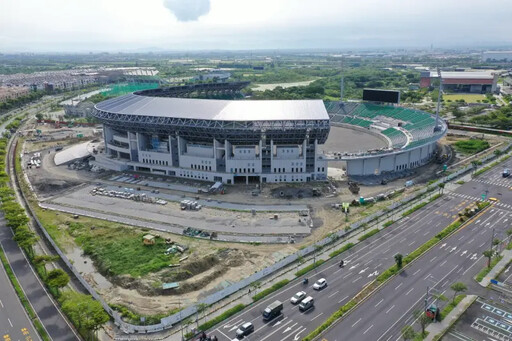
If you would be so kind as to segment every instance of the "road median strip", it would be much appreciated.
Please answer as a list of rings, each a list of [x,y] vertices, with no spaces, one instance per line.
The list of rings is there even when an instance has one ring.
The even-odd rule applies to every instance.
[[[403,265],[399,270],[395,264],[378,276],[376,280],[372,282],[338,310],[334,313],[322,324],[301,340],[303,341],[311,341],[336,323],[338,323],[349,314],[391,280],[397,275],[402,272],[416,260],[431,249],[441,241],[447,237],[460,230],[471,223],[478,217],[482,215],[488,207],[490,207],[489,203],[484,203],[481,207],[480,212],[463,223],[459,218],[448,226],[435,236],[403,259]]]

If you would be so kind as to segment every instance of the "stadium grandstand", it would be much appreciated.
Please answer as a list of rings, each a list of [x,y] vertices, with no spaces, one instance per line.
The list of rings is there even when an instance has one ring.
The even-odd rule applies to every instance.
[[[428,113],[391,104],[371,102],[324,102],[317,100],[236,100],[248,82],[184,85],[139,91],[95,104],[93,115],[103,123],[104,152],[94,156],[93,164],[99,167],[121,171],[126,170],[225,183],[302,182],[326,179],[329,162],[345,162],[348,176],[368,176],[391,172],[398,173],[416,168],[427,163],[435,156],[437,142],[447,131],[447,125]],[[361,132],[360,136],[378,137],[382,147],[358,152],[349,152],[345,150],[321,150],[329,135],[332,126],[339,126]],[[226,96],[233,99],[217,99]]]
[[[400,171],[415,168],[429,162],[436,152],[436,142],[446,134],[447,127],[444,121],[440,120],[436,123],[436,118],[430,114],[422,111],[388,104],[365,102],[326,102],[325,106],[333,126],[342,126],[355,128],[385,136],[388,141],[388,147],[359,153],[349,153],[342,151],[326,151],[326,159],[331,160],[347,160],[347,175],[378,175],[384,172]]]

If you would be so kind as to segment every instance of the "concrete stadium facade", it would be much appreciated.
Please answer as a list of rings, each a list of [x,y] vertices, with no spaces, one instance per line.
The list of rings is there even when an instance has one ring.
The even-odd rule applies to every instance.
[[[327,161],[317,152],[318,146],[324,143],[330,131],[329,118],[322,100],[286,101],[267,101],[221,100],[166,97],[165,90],[161,92],[153,90],[149,92],[139,92],[98,103],[95,107],[93,115],[102,122],[105,145],[105,153],[95,156],[97,165],[120,171],[127,170],[230,184],[238,183],[281,182],[306,182],[327,179]]]
[[[367,176],[410,170],[426,164],[435,156],[437,141],[446,134],[447,126],[443,121],[436,121],[430,114],[412,109],[366,103],[345,103],[335,102],[325,103],[320,100],[264,101],[201,99],[185,97],[194,92],[210,91],[214,85],[216,92],[232,91],[236,84],[230,88],[230,83],[209,84],[207,90],[196,84],[190,90],[183,87],[146,90],[108,100],[97,104],[92,114],[103,123],[104,152],[95,155],[94,165],[113,170],[141,172],[228,184],[245,183],[307,182],[327,179],[328,162],[346,162],[347,176]],[[323,152],[319,149],[327,140],[331,125],[338,125],[380,137],[389,142],[387,147],[355,153],[348,153],[344,151]],[[241,83],[237,87],[247,86]]]

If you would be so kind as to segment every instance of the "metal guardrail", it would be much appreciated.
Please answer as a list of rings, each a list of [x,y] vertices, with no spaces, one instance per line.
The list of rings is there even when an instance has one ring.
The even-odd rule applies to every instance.
[[[308,247],[304,248],[274,264],[256,273],[215,293],[196,303],[196,305],[189,306],[179,312],[169,316],[162,318],[160,324],[140,326],[128,323],[122,320],[120,314],[111,308],[87,281],[86,281],[65,255],[51,237],[40,222],[30,206],[24,192],[20,191],[31,216],[45,237],[71,271],[84,287],[94,298],[100,302],[109,315],[111,315],[116,325],[120,327],[123,332],[128,333],[149,333],[156,332],[168,329],[193,315],[197,313],[197,307],[201,304],[211,305],[223,299],[285,267],[291,264],[301,257],[307,256],[312,253],[319,247],[323,247],[334,242],[339,239],[344,237],[366,224],[389,212],[389,211],[405,205],[426,193],[429,191],[435,190],[438,184],[447,182],[473,169],[473,165],[469,165],[457,171],[416,192],[412,195],[395,202],[384,209],[376,212],[350,225],[348,229],[337,232],[323,239]],[[499,156],[491,154],[481,160],[483,163]],[[512,142],[501,151],[506,152],[512,148]],[[19,188],[19,181],[16,175],[15,180]]]

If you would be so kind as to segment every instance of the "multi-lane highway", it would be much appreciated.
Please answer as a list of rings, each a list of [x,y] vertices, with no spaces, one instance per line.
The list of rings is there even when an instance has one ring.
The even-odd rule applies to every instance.
[[[4,267],[0,265],[0,336],[2,341],[20,340],[24,340],[28,341],[33,340],[40,340],[38,334],[34,332],[34,329],[31,322],[19,300],[14,289],[11,284]]]
[[[374,340],[378,341],[397,340],[401,339],[400,331],[404,325],[408,324],[412,325],[415,319],[413,315],[414,311],[421,311],[425,308],[424,303],[427,287],[435,294],[445,293],[453,282],[462,281],[468,283],[482,268],[486,262],[481,253],[490,247],[493,230],[504,231],[512,227],[512,212],[493,206],[482,214],[474,218],[472,222],[436,246],[415,262],[402,273],[393,279],[338,324],[322,336],[329,341],[354,340]]]
[[[6,226],[3,216],[0,219],[0,243],[16,276],[28,299],[49,335],[55,341],[61,340],[64,341],[79,340],[79,338],[75,333],[62,314],[49,297],[43,285],[35,274],[21,250],[13,239],[12,231]],[[29,340],[26,336],[32,335],[32,339],[37,339],[31,328],[27,325],[25,312],[17,310],[16,307],[7,296],[12,294],[6,286],[0,288],[0,298],[9,313],[9,318],[14,326],[2,335],[10,335],[10,330],[13,330],[11,340]],[[20,330],[22,338],[13,338],[18,330]],[[3,328],[2,313],[0,308],[0,328]],[[22,328],[27,328],[28,334],[23,336]],[[9,320],[6,324],[10,327]],[[5,337],[3,341],[9,341]],[[12,297],[16,299],[15,293]]]
[[[253,322],[255,331],[244,339],[261,341],[270,340],[299,340],[319,325],[335,311],[359,292],[365,285],[369,283],[382,271],[390,267],[395,262],[393,256],[398,252],[406,254],[414,250],[431,238],[449,224],[457,217],[457,213],[469,204],[470,200],[449,196],[444,196],[367,240],[357,245],[347,252],[307,275],[310,279],[308,285],[304,285],[301,279],[297,279],[278,292],[252,306],[208,332],[208,335],[215,335],[221,340],[231,340],[235,338],[236,328],[244,322]],[[291,304],[289,300],[297,292],[304,290],[315,299],[315,307],[305,312],[300,312],[297,306]],[[265,307],[276,299],[284,303],[283,315],[270,322],[266,323],[262,320],[261,312]],[[320,291],[314,291],[312,286],[316,280],[323,277],[327,279],[328,287]],[[342,257],[345,261],[345,268],[339,268],[338,262]]]

